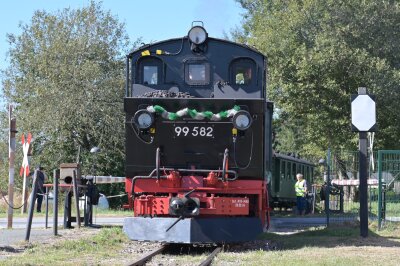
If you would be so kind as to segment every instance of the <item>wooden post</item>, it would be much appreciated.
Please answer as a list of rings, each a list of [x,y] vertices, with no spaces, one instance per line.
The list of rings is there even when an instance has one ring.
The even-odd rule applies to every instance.
[[[29,241],[31,230],[32,223],[35,205],[37,195],[38,185],[38,174],[39,168],[35,170],[33,178],[33,184],[32,191],[30,199],[31,204],[30,205],[28,215],[27,227],[26,228],[25,241]]]
[[[15,171],[14,167],[15,163],[15,151],[16,143],[15,136],[17,131],[16,130],[16,119],[12,117],[12,105],[9,105],[9,130],[10,128],[9,135],[9,175],[8,198],[9,203],[8,210],[8,219],[7,228],[12,228],[13,221],[14,193],[14,177]]]

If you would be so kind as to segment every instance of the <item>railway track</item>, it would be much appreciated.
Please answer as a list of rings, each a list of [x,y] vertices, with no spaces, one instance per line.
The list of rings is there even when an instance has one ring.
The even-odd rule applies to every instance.
[[[128,264],[130,266],[140,266],[145,265],[149,261],[155,256],[161,253],[167,251],[170,247],[171,249],[171,245],[165,244],[160,247],[149,252],[144,255],[137,260],[133,262]],[[222,247],[218,245],[207,257],[207,258],[200,263],[199,266],[206,266],[211,265],[212,262],[216,255],[222,251]]]

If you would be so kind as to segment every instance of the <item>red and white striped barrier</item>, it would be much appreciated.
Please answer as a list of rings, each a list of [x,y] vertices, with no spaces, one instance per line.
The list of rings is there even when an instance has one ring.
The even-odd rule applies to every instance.
[[[359,181],[358,179],[342,180],[338,179],[335,179],[331,180],[331,183],[335,185],[344,186],[359,186]],[[377,186],[378,184],[378,180],[376,179],[368,179],[367,182],[368,185],[372,185]]]
[[[114,183],[124,183],[125,181],[125,177],[121,177],[105,176],[82,176],[82,179],[93,180],[93,183],[97,184]]]

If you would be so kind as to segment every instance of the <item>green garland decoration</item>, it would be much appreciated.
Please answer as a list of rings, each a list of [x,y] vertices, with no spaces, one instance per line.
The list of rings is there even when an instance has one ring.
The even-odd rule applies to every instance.
[[[159,105],[153,105],[147,107],[147,111],[151,113],[156,113],[161,115],[165,119],[169,120],[174,121],[184,116],[188,115],[192,118],[196,120],[203,120],[207,118],[212,121],[219,121],[225,118],[233,117],[240,109],[240,107],[236,105],[231,109],[219,112],[215,114],[210,111],[199,112],[195,109],[184,108],[176,112],[170,112],[166,110],[166,109]]]

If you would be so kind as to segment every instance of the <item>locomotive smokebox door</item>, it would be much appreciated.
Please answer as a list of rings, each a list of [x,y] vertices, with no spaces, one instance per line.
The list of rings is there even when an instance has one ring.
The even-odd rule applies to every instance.
[[[74,163],[64,163],[60,164],[60,179],[59,184],[63,185],[68,184],[66,185],[71,185],[73,184],[73,180],[74,170],[76,171],[76,176],[77,184],[79,184],[81,183],[80,164]]]

